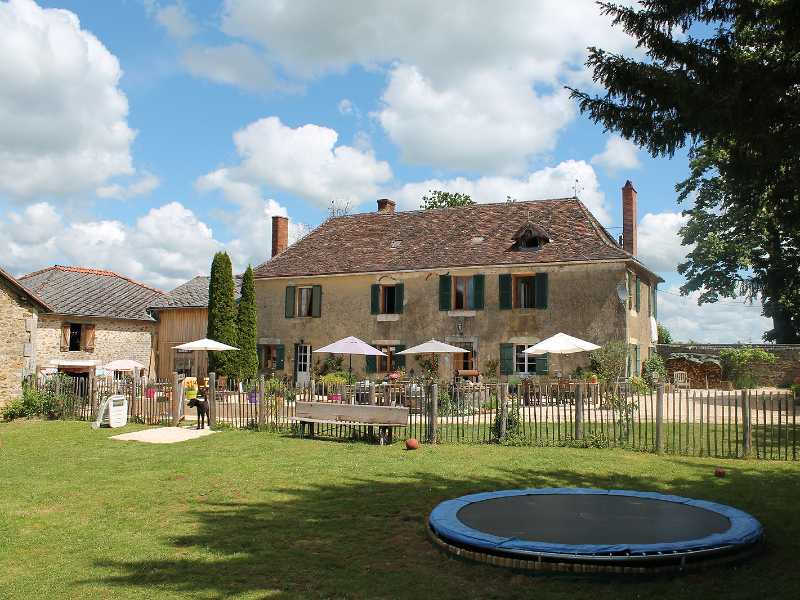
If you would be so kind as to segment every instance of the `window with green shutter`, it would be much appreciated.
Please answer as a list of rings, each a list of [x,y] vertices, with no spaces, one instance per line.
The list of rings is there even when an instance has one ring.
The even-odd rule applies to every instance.
[[[377,372],[377,356],[371,355],[366,355],[365,358],[365,372],[368,374],[373,374]]]
[[[295,315],[295,286],[287,286],[285,292],[285,318],[293,318]]]
[[[537,355],[536,360],[536,375],[549,375],[549,354],[544,354],[542,355]]]
[[[406,349],[406,345],[395,344],[394,365],[396,369],[401,369],[405,370],[406,364],[406,355],[401,354],[399,353]]]
[[[371,314],[403,314],[404,284],[400,283],[390,285],[374,284],[371,287]]]
[[[448,311],[452,310],[452,278],[448,275],[441,275],[439,278],[439,311]]]
[[[275,370],[284,370],[285,350],[285,346],[281,344],[275,346]]]
[[[636,299],[636,311],[641,313],[641,278],[637,275],[635,280],[636,286],[635,292],[636,296],[635,301]]]
[[[499,310],[511,310],[513,307],[513,279],[511,274],[499,274]]]
[[[321,314],[321,285],[312,285],[311,310],[311,317],[316,318],[320,318]]]
[[[514,371],[514,344],[508,343],[500,343],[500,373],[504,375],[511,375]]]

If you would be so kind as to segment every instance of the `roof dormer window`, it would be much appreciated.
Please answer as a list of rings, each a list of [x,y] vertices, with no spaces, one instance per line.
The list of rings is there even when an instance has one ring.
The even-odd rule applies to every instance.
[[[523,251],[535,251],[541,249],[544,245],[550,241],[549,237],[543,229],[529,223],[515,234],[515,245],[518,250]]]

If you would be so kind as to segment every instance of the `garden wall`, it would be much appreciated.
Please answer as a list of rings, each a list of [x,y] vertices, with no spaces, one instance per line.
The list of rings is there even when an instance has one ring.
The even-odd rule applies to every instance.
[[[772,365],[759,360],[754,361],[753,366],[754,372],[760,377],[760,386],[785,388],[794,383],[796,378],[800,377],[800,345],[747,344],[747,346],[760,348],[777,356],[779,360]],[[742,348],[746,344],[658,344],[657,349],[658,353],[667,362],[672,354],[693,354],[714,356],[718,357],[720,350],[731,348]],[[704,383],[696,387],[704,387]],[[693,386],[697,385],[693,380]]]

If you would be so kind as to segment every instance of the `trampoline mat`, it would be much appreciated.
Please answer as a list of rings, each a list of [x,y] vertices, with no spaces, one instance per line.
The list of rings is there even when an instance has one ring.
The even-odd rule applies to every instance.
[[[651,498],[619,495],[575,494],[535,494],[496,497],[468,504],[456,511],[458,520],[472,529],[500,537],[554,544],[580,545],[593,544],[659,544],[695,540],[728,531],[732,522],[725,516],[711,510],[681,503]]]

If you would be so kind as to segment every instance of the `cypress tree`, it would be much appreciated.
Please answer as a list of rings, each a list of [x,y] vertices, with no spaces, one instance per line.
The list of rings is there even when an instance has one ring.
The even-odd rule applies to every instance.
[[[234,293],[234,285],[230,257],[224,252],[218,252],[212,262],[209,288],[207,338],[233,346],[236,346],[236,309]],[[214,372],[219,376],[233,377],[237,374],[235,351],[208,351],[208,372]]]
[[[252,268],[249,264],[242,278],[241,295],[236,320],[237,346],[239,350],[237,354],[239,374],[240,379],[252,379],[256,378],[259,362],[257,340],[257,319],[255,285]]]

